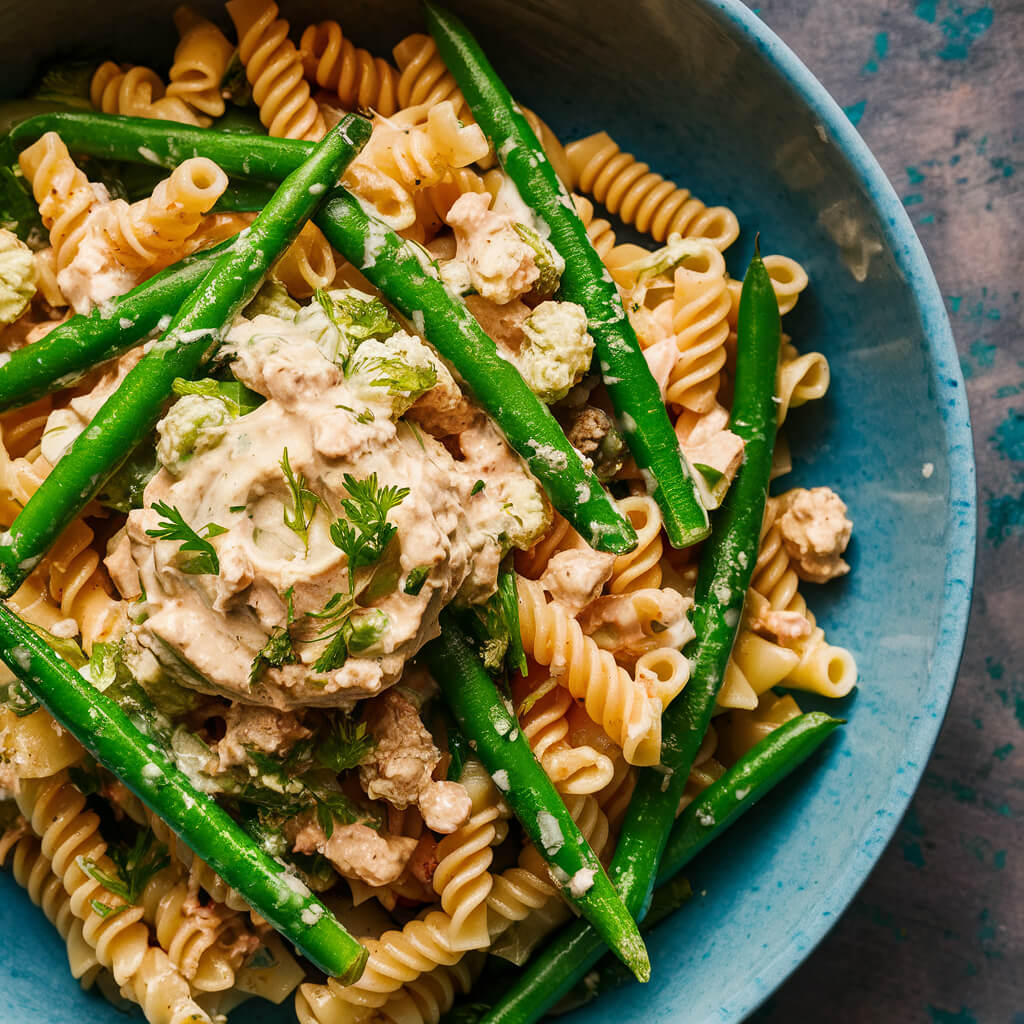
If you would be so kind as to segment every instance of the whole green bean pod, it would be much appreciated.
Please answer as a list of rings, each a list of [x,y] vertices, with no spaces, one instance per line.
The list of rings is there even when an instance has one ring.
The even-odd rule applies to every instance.
[[[422,655],[459,725],[527,833],[552,870],[564,897],[591,922],[594,930],[641,982],[649,979],[651,966],[635,921],[623,905],[598,858],[574,822],[552,782],[534,756],[515,715],[503,699],[467,639],[450,614],[442,613],[442,634],[423,648]]]
[[[290,243],[369,136],[370,123],[350,114],[318,144],[307,162],[286,179],[254,223],[223,252],[203,280],[182,305],[170,325],[128,375],[23,508],[8,531],[0,539],[0,593],[8,597],[40,561],[64,529],[155,425],[177,377],[192,378],[216,349],[236,314],[251,300],[274,261]]]
[[[817,711],[795,717],[777,728],[748,751],[722,776],[693,800],[675,822],[662,859],[650,908],[641,925],[641,933],[646,933],[678,908],[688,895],[688,887],[678,874],[701,851],[720,836],[740,817],[809,758],[843,722]],[[629,976],[618,961],[606,955],[595,968],[596,978],[588,974],[586,982],[571,993],[583,1003],[628,982]]]
[[[691,766],[711,718],[723,679],[756,558],[768,487],[776,429],[774,390],[781,334],[778,306],[765,265],[757,253],[744,279],[737,325],[737,365],[730,428],[745,441],[744,461],[722,507],[715,512],[712,534],[702,549],[695,595],[694,626],[697,634],[686,650],[693,664],[691,679],[681,695],[666,709],[663,720],[662,765],[641,771],[622,828],[609,873],[631,913],[639,920],[643,916]],[[581,978],[602,953],[602,938],[584,922],[575,922],[558,935],[521,976],[502,1002],[485,1018],[488,1024],[527,1024],[538,1019]]]
[[[0,366],[0,411],[25,405],[55,390],[72,385],[96,366],[125,352],[164,322],[168,323],[172,314],[204,279],[218,258],[235,243],[229,240],[211,249],[189,256],[123,295],[115,298],[85,314],[75,315],[38,341],[15,351]]]
[[[423,265],[423,252],[369,214],[342,188],[332,191],[315,221],[332,245],[370,280],[455,369],[472,394],[502,430],[512,448],[525,460],[555,507],[590,544],[600,550],[621,554],[636,546],[636,533],[614,506],[594,473],[588,470],[545,405],[541,403],[461,301],[452,296],[432,269]],[[10,140],[21,147],[48,130],[58,131],[71,151],[121,160],[148,160],[166,167],[197,154],[213,159],[228,174],[278,178],[289,172],[310,150],[311,143],[249,136],[230,136],[204,129],[143,119],[88,113],[51,113],[32,118],[13,129]]]
[[[33,694],[84,747],[159,816],[255,910],[317,966],[347,984],[355,983],[361,974],[368,954],[296,875],[263,851],[209,795],[196,789],[154,742],[138,730],[122,709],[58,656],[32,628],[0,601],[0,658]]]
[[[633,549],[637,543],[634,529],[615,508],[594,472],[588,470],[546,406],[532,393],[514,365],[504,357],[464,304],[451,296],[433,267],[424,267],[421,250],[366,213],[361,204],[344,189],[335,190],[314,220],[329,242],[369,279],[455,369],[474,397],[499,426],[513,449],[522,457],[558,511],[596,549],[619,554]]]
[[[660,506],[666,533],[674,547],[690,546],[708,536],[709,521],[658,388],[628,318],[615,285],[594,248],[566,190],[562,186],[532,128],[465,25],[450,12],[429,2],[424,4],[429,30],[447,67],[451,70],[476,120],[491,143],[501,165],[517,187],[522,199],[547,225],[550,240],[566,262],[558,296],[583,306],[596,348],[603,378],[634,460],[648,479],[648,488]]]

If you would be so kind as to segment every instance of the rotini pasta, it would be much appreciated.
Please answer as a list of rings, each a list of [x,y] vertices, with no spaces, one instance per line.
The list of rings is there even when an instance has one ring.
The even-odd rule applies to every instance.
[[[253,91],[253,99],[259,110],[261,120],[271,136],[319,141],[326,131],[322,114],[310,95],[309,87],[303,76],[302,60],[297,49],[288,37],[288,23],[277,17],[278,5],[271,0],[229,0],[226,7],[238,33],[240,58]]]
[[[211,118],[220,117],[225,111],[222,83],[235,49],[220,30],[214,24],[184,3],[174,11],[174,22],[180,37],[169,73],[169,84],[166,90],[166,98],[182,100],[191,108]]]
[[[540,665],[548,667],[563,686],[577,699],[583,700],[591,717],[602,725],[610,737],[622,747],[625,758],[632,764],[655,764],[660,752],[661,701],[652,696],[623,669],[618,666],[610,653],[600,650],[591,638],[585,636],[576,620],[556,603],[547,603],[539,583],[520,578],[518,591],[521,633],[524,648]]]
[[[592,195],[612,213],[661,242],[676,232],[684,237],[704,238],[720,250],[725,250],[739,235],[738,221],[732,211],[724,207],[707,207],[686,190],[677,186],[650,170],[648,165],[623,152],[607,133],[600,132],[569,144],[566,149],[572,176],[579,190]]]
[[[778,422],[780,426],[784,423],[790,409],[801,406],[807,402],[821,399],[827,391],[830,383],[830,369],[826,356],[817,352],[799,353],[791,343],[785,343],[781,351],[776,386],[776,394],[778,405]]]
[[[606,259],[616,244],[616,236],[613,228],[608,220],[596,217],[593,203],[586,197],[574,193],[572,197],[574,205],[587,232],[588,237],[592,245],[602,259]]]
[[[190,158],[177,167],[168,178],[158,184],[150,197],[130,205],[122,200],[115,200],[109,207],[105,232],[119,262],[125,267],[159,267],[174,261],[188,237],[198,229],[204,216],[216,202],[228,184],[227,175],[212,161],[205,158]]]
[[[168,96],[163,82],[155,72],[145,67],[122,66],[107,60],[97,68],[91,81],[90,96],[93,106],[105,113],[172,121],[201,126],[209,125],[210,119],[197,113],[178,96]]]
[[[337,94],[340,103],[347,110],[372,110],[386,117],[398,110],[397,90],[399,77],[398,71],[384,59],[375,57],[365,49],[358,48],[345,36],[337,21],[328,20],[307,27],[302,34],[299,50],[306,78]]]
[[[617,503],[619,510],[630,522],[637,534],[638,544],[633,551],[616,558],[613,566],[612,575],[607,584],[608,594],[620,594],[642,589],[657,588],[661,586],[662,578],[661,561],[663,550],[661,535],[662,520],[660,511],[654,499],[646,495],[638,495],[620,499]]]
[[[334,281],[337,271],[333,250],[320,230],[312,222],[307,222],[292,244],[274,266],[272,274],[288,291],[294,298],[309,298],[319,289],[328,287]]]

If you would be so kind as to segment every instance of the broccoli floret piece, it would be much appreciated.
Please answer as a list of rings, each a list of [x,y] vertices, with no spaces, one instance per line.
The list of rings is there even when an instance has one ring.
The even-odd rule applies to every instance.
[[[223,433],[220,429],[234,418],[227,405],[218,398],[190,393],[174,404],[157,426],[158,435],[157,456],[161,464],[174,476],[180,476],[183,472],[187,461],[197,454],[216,447],[222,439]]]
[[[6,230],[0,230],[0,324],[9,324],[17,320],[27,307],[36,291],[36,272],[31,250],[13,232]]]
[[[565,397],[574,384],[581,380],[589,368],[594,348],[593,340],[587,332],[587,319],[582,307],[574,303],[547,301],[538,305],[523,324],[525,343],[516,358],[516,362],[524,379],[537,396],[546,403],[555,402]]]

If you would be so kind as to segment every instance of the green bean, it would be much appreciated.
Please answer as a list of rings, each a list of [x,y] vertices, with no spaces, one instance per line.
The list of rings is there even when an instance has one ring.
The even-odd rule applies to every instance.
[[[497,689],[451,614],[442,612],[442,634],[423,648],[422,654],[459,725],[539,852],[549,864],[565,899],[578,909],[639,980],[649,979],[649,961],[635,921],[623,905],[597,857],[570,816],[555,787],[534,756],[513,711],[500,696]]]
[[[672,545],[683,548],[704,539],[709,533],[708,515],[702,504],[658,388],[625,311],[615,285],[594,248],[567,192],[559,181],[535,133],[465,25],[450,12],[427,1],[425,8],[428,26],[444,62],[451,71],[475,117],[523,199],[549,227],[550,240],[566,262],[558,297],[580,304],[586,312],[604,380],[628,446],[640,470],[651,477],[649,486],[661,509],[666,532]]]
[[[692,859],[812,755],[842,722],[823,713],[811,712],[796,717],[777,728],[748,751],[720,778],[694,799],[676,820],[663,855],[650,908],[641,925],[641,931],[645,934],[681,906],[689,895],[689,884],[678,874]],[[595,969],[596,977],[588,974],[585,984],[576,987],[570,997],[585,1002],[608,990],[619,987],[629,980],[629,976],[614,958],[604,956]]]
[[[0,366],[0,411],[25,405],[55,390],[72,385],[97,365],[127,351],[169,317],[204,279],[218,258],[235,243],[229,240],[214,248],[189,256],[123,295],[112,299],[88,313],[74,316],[37,342],[14,351]]]
[[[502,430],[511,446],[527,463],[555,507],[593,547],[620,555],[636,547],[636,532],[614,507],[596,476],[584,464],[549,411],[530,390],[513,364],[503,356],[462,302],[451,295],[436,274],[424,267],[422,250],[405,241],[384,224],[368,215],[359,202],[341,188],[334,190],[315,220],[331,244],[373,283],[455,369],[471,393]],[[164,166],[175,166],[180,160],[200,154],[216,161],[226,173],[276,179],[289,172],[310,151],[311,143],[249,136],[225,136],[209,130],[148,120],[87,113],[53,113],[32,118],[13,129],[10,141],[21,147],[48,130],[58,131],[71,151],[120,160],[146,160]]]
[[[350,114],[318,144],[308,162],[288,177],[250,228],[222,253],[207,275],[180,308],[167,329],[132,370],[26,504],[0,542],[0,592],[9,597],[44,556],[60,534],[155,425],[176,377],[192,378],[216,349],[233,319],[256,293],[271,265],[286,248],[321,201],[321,193],[330,187],[369,137],[370,123]]]
[[[609,872],[631,913],[640,920],[645,912],[659,863],[668,840],[690,768],[709,723],[722,682],[755,563],[769,480],[777,422],[773,397],[781,334],[778,306],[764,263],[757,253],[745,276],[739,309],[736,376],[730,428],[745,441],[745,459],[721,508],[715,512],[713,533],[702,549],[695,595],[695,638],[686,649],[693,665],[692,677],[680,696],[664,712],[661,766],[641,770]],[[484,1019],[490,1024],[526,1024],[537,1019],[581,978],[602,953],[601,937],[584,922],[576,922],[557,936],[520,978],[498,1007]]]
[[[297,877],[263,851],[210,796],[196,789],[156,744],[138,730],[115,702],[103,694],[46,645],[39,635],[0,601],[0,658],[33,694],[92,755],[173,828],[178,835],[261,915],[318,967],[348,985],[359,979],[368,956],[366,951]]]

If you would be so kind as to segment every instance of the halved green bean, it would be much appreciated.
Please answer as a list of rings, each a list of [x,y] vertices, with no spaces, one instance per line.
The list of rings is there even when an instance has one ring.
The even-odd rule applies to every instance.
[[[422,654],[459,725],[539,852],[548,862],[565,898],[589,920],[596,931],[641,982],[650,979],[649,960],[635,921],[623,905],[598,858],[574,822],[552,782],[534,756],[514,713],[501,697],[489,675],[450,613],[442,613],[442,634],[423,648]]]
[[[756,254],[744,279],[739,312],[736,375],[730,428],[745,440],[745,458],[725,502],[714,514],[712,534],[702,550],[695,596],[695,638],[686,650],[693,664],[692,677],[681,695],[666,709],[663,720],[662,765],[641,770],[609,871],[628,908],[638,919],[643,916],[691,766],[711,718],[723,679],[757,554],[769,480],[776,428],[774,389],[782,326],[770,278],[760,257]],[[488,1024],[527,1024],[538,1019],[581,978],[602,953],[602,938],[584,922],[576,922],[559,934],[525,971],[501,1003],[485,1019]]]
[[[594,248],[566,190],[562,186],[532,128],[465,25],[450,12],[429,2],[424,4],[429,30],[475,117],[493,147],[499,161],[516,186],[523,200],[548,225],[550,240],[565,260],[559,296],[584,307],[606,387],[628,445],[640,470],[650,477],[648,487],[661,508],[665,531],[674,547],[686,547],[707,537],[709,521],[658,388],[628,318],[615,285]]]
[[[621,554],[634,549],[636,532],[615,508],[593,471],[588,470],[548,409],[532,393],[513,364],[503,356],[461,300],[451,295],[440,279],[424,267],[422,250],[407,242],[369,214],[345,189],[335,189],[314,220],[334,247],[355,266],[403,313],[453,367],[471,392],[504,433],[512,448],[525,460],[556,508],[595,549]],[[313,146],[307,142],[246,136],[226,136],[213,131],[150,120],[89,113],[51,113],[32,118],[13,129],[10,141],[21,147],[48,130],[58,131],[71,151],[120,160],[145,160],[164,166],[174,166],[181,160],[198,154],[214,160],[229,175],[250,175],[275,179],[289,172]]]
[[[0,539],[0,593],[8,597],[40,561],[65,528],[155,425],[177,377],[192,378],[215,350],[237,313],[251,300],[271,266],[321,202],[322,197],[369,137],[370,123],[350,114],[318,144],[307,162],[286,179],[254,223],[222,253],[205,278],[182,305],[169,326],[111,396],[23,508],[8,531]]]
[[[346,984],[354,983],[361,974],[368,954],[296,875],[263,851],[210,796],[196,789],[155,743],[138,730],[118,704],[103,694],[46,645],[39,635],[0,601],[0,658],[46,708],[92,755],[173,828],[181,838],[258,912],[318,967]]]

